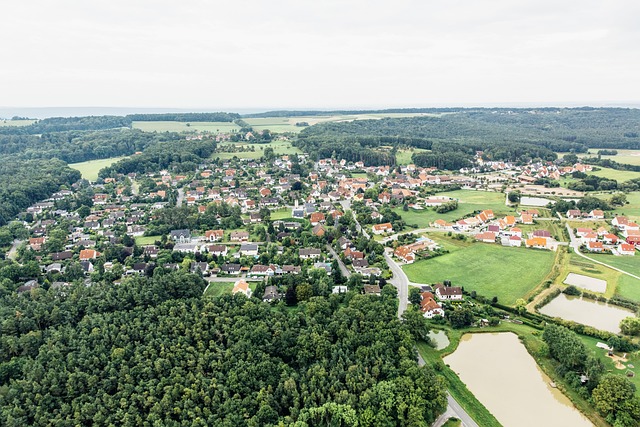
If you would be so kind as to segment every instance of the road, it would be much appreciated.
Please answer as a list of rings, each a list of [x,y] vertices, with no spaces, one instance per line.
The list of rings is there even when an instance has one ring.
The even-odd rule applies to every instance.
[[[581,244],[580,240],[575,236],[572,229],[568,223],[566,227],[569,234],[571,240],[570,245],[573,249],[576,254],[594,263],[599,264],[619,272],[634,278],[640,280],[640,276],[633,274],[618,268],[597,260],[591,258],[580,252],[579,248]]]
[[[15,260],[17,256],[17,251],[18,247],[24,242],[21,240],[14,240],[12,246],[8,252],[7,253],[7,258],[12,259],[10,260]]]
[[[183,202],[184,196],[184,190],[185,189],[182,188],[178,189],[178,195],[176,201],[176,207],[181,207]]]
[[[338,255],[332,247],[328,244],[327,243],[326,247],[329,252],[332,256],[338,263],[341,272],[344,277],[349,278],[351,275],[351,273],[344,264]]]

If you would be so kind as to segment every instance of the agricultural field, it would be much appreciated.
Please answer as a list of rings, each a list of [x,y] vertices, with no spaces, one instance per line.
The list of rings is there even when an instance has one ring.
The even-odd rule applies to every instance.
[[[235,132],[239,130],[239,126],[232,122],[192,122],[162,121],[134,121],[131,127],[147,132],[191,132],[198,131],[203,132],[218,133]]]
[[[78,170],[81,174],[83,178],[88,180],[93,181],[97,180],[98,176],[98,172],[102,169],[126,157],[114,157],[112,158],[93,160],[84,162],[69,164],[69,167]]]
[[[444,280],[451,280],[453,285],[462,286],[468,291],[475,290],[479,294],[489,298],[496,296],[502,304],[513,305],[518,298],[526,298],[539,285],[545,280],[553,265],[556,253],[549,251],[503,247],[497,244],[474,243],[465,245],[461,244],[456,245],[455,239],[448,239],[452,242],[443,246],[451,252],[433,259],[423,260],[402,267],[411,282],[429,284],[440,283]]]
[[[619,170],[612,169],[608,168],[600,168],[600,170],[589,172],[588,174],[615,180],[620,183],[632,179],[636,178],[640,178],[640,173],[631,171]]]
[[[593,259],[610,265],[617,268],[635,275],[640,276],[640,254],[637,250],[635,256],[618,256],[602,254],[598,254],[594,255],[590,254],[588,256]],[[638,286],[640,286],[640,279],[638,282]]]
[[[218,158],[224,160],[232,159],[235,156],[241,159],[251,159],[253,160],[261,158],[265,149],[268,147],[272,147],[276,156],[295,154],[300,154],[303,152],[292,145],[289,141],[278,140],[267,144],[259,144],[239,143],[227,142],[219,144],[218,148],[221,152],[214,153],[211,158]],[[254,150],[252,151],[234,151],[235,149],[248,150]]]
[[[0,120],[0,127],[3,126],[14,126],[18,127],[27,126],[32,124],[37,121],[35,120],[11,120],[4,119]]]
[[[410,209],[406,212],[397,207],[394,211],[403,217],[406,223],[412,225],[417,225],[419,229],[429,227],[429,224],[438,219],[442,219],[446,221],[452,222],[476,211],[487,210],[493,210],[496,217],[502,214],[511,214],[515,215],[515,209],[505,205],[505,195],[497,192],[489,192],[469,190],[459,190],[455,191],[439,193],[436,196],[446,196],[458,199],[459,202],[458,209],[442,214],[438,214],[431,208],[426,208],[422,210],[416,210]]]
[[[635,192],[631,192],[626,195],[628,203],[625,205],[617,208],[610,212],[615,215],[627,216],[636,221],[640,221],[640,191]],[[603,196],[599,196],[606,199],[610,198],[610,195]]]
[[[617,149],[618,154],[613,156],[604,155],[600,156],[604,159],[608,159],[614,161],[618,163],[636,165],[640,165],[640,150],[629,150]],[[593,149],[588,153],[577,155],[581,158],[586,157],[593,157],[597,156],[597,149]]]

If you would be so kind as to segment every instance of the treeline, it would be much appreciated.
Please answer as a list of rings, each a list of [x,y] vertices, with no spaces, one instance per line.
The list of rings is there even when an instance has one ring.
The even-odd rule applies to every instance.
[[[232,122],[235,120],[240,118],[240,115],[236,113],[215,112],[211,113],[172,113],[150,114],[131,114],[124,117],[130,121],[167,121],[190,122]]]
[[[283,117],[323,116],[344,115],[369,114],[387,114],[402,113],[407,114],[430,113],[438,114],[437,113],[464,111],[465,109],[455,108],[403,108],[399,109],[365,110],[309,110],[305,111],[291,110],[285,110],[269,111],[261,113],[243,114],[242,118],[260,118]]]
[[[430,425],[446,407],[446,387],[443,379],[428,367],[417,366],[413,338],[407,327],[397,319],[394,298],[355,295],[312,298],[295,311],[289,311],[240,295],[211,299],[198,297],[205,283],[196,276],[177,273],[150,279],[138,278],[118,286],[78,286],[63,292],[36,290],[33,297],[4,297],[1,315],[0,424],[4,426],[45,425],[200,425],[266,426],[283,425],[309,426],[320,425],[363,426],[396,425]]]
[[[62,132],[74,130],[78,131],[99,130],[127,127],[131,127],[131,119],[120,116],[87,116],[83,117],[58,117],[39,120],[28,126],[6,126],[0,127],[0,134],[5,135],[35,135],[53,132]]]
[[[480,109],[460,110],[437,116],[427,116],[403,118],[385,118],[378,120],[356,120],[349,122],[329,122],[317,124],[301,131],[296,144],[307,151],[312,147],[324,156],[329,150],[342,158],[353,157],[353,151],[360,152],[361,157],[370,159],[371,164],[381,164],[386,158],[375,155],[376,148],[390,145],[395,147],[406,146],[429,149],[440,156],[416,155],[415,162],[427,166],[448,163],[449,167],[455,169],[465,164],[464,158],[471,160],[477,151],[482,151],[485,160],[524,162],[533,159],[551,161],[557,158],[555,152],[586,152],[591,147],[614,148],[640,148],[640,139],[636,131],[640,125],[640,111],[623,109],[586,109],[538,109],[532,110]],[[443,156],[452,160],[444,162]]]
[[[69,186],[81,178],[80,172],[70,168],[63,162],[57,159],[45,160],[11,161],[5,158],[0,160],[0,226],[5,225],[15,217],[18,213],[34,203],[47,198],[63,186]]]
[[[159,142],[179,140],[180,136],[175,133],[146,133],[136,129],[113,129],[115,130],[91,131],[72,131],[47,133],[40,135],[0,135],[0,156],[10,156],[14,160],[45,159],[57,158],[69,163],[73,163],[91,160],[131,155]]]
[[[170,169],[176,172],[192,172],[196,170],[199,165],[208,159],[215,151],[217,145],[214,140],[206,140],[186,141],[182,139],[172,140],[162,141],[148,147],[145,151],[138,155],[123,159],[103,169],[99,172],[99,176],[103,178],[117,174],[140,173],[154,172],[163,169]]]
[[[637,172],[640,172],[640,165],[623,164],[610,159],[597,158],[591,157],[581,159],[581,161],[587,164],[595,165],[608,168],[619,170],[625,170]]]

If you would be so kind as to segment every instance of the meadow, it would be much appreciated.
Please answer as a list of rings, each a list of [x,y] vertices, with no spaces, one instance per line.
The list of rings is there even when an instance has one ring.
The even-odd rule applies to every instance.
[[[640,178],[640,173],[631,171],[610,169],[611,168],[600,168],[600,170],[595,170],[588,173],[588,174],[595,175],[601,177],[618,181],[620,183],[636,178]]]
[[[27,126],[32,124],[37,121],[35,120],[10,120],[2,119],[4,120],[0,120],[0,126],[14,126],[18,127]]]
[[[292,145],[290,141],[278,140],[265,144],[258,144],[240,143],[226,142],[219,144],[218,149],[220,152],[213,153],[212,158],[218,158],[224,160],[232,159],[234,157],[241,159],[251,159],[253,160],[261,158],[265,149],[268,147],[272,147],[276,156],[295,154],[302,154],[302,151]],[[234,147],[246,150],[252,149],[255,151],[233,151]]]
[[[442,219],[449,222],[459,219],[476,211],[489,210],[493,210],[494,215],[507,214],[515,215],[515,209],[505,205],[505,195],[501,193],[469,190],[458,190],[449,192],[439,193],[436,196],[447,196],[458,200],[458,207],[456,210],[441,214],[436,213],[432,208],[428,208],[421,210],[410,209],[406,212],[397,207],[394,211],[403,217],[406,223],[410,225],[416,225],[420,228],[426,228],[431,223],[438,219]]]
[[[635,192],[627,193],[626,195],[628,203],[623,206],[615,208],[612,212],[612,214],[617,215],[627,216],[636,221],[640,221],[640,190]],[[610,195],[604,195],[600,197],[607,199]]]
[[[463,286],[467,292],[474,290],[480,295],[490,298],[497,296],[500,303],[507,305],[513,305],[518,298],[527,298],[537,286],[541,284],[549,273],[554,262],[555,253],[550,251],[504,247],[498,244],[473,243],[456,245],[454,239],[449,239],[452,243],[443,245],[450,253],[430,259],[418,261],[402,267],[411,282],[428,284],[441,283],[445,280],[450,280],[454,286]]]
[[[93,181],[97,180],[98,176],[98,172],[102,169],[126,157],[114,157],[112,158],[93,160],[84,162],[69,164],[69,167],[78,170],[81,174],[83,178],[88,180]]]
[[[154,241],[159,241],[161,240],[161,236],[138,236],[134,238],[136,246],[141,246],[152,245],[156,242]]]
[[[397,150],[396,155],[396,161],[398,165],[407,165],[413,163],[412,156],[415,153],[425,152],[430,150],[418,148],[412,148],[410,149],[401,149]]]
[[[236,282],[210,282],[207,288],[205,289],[204,296],[212,297],[216,297],[227,294],[231,294],[234,286]],[[256,282],[249,282],[249,288],[254,292],[256,288]]]
[[[239,130],[239,126],[232,122],[192,122],[162,121],[134,121],[131,127],[147,132],[191,132],[198,131],[203,132],[218,133],[235,132]]]
[[[605,155],[600,156],[604,159],[608,159],[619,163],[635,165],[640,165],[640,150],[629,150],[617,149],[618,154],[613,156]],[[577,156],[581,158],[586,157],[593,157],[597,156],[597,149],[591,149],[588,154],[580,154]]]

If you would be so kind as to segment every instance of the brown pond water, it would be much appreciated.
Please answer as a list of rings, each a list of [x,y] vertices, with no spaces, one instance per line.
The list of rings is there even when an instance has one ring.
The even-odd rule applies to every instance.
[[[619,307],[596,301],[575,296],[568,296],[564,294],[560,294],[549,303],[538,310],[543,314],[553,317],[557,317],[597,328],[606,331],[616,333],[620,332],[619,324],[622,319],[635,315],[632,311]]]
[[[588,427],[594,425],[577,410],[566,396],[549,385],[551,380],[538,366],[515,334],[509,333],[464,334],[456,351],[444,359],[457,374],[479,401],[483,403],[504,427]]]

